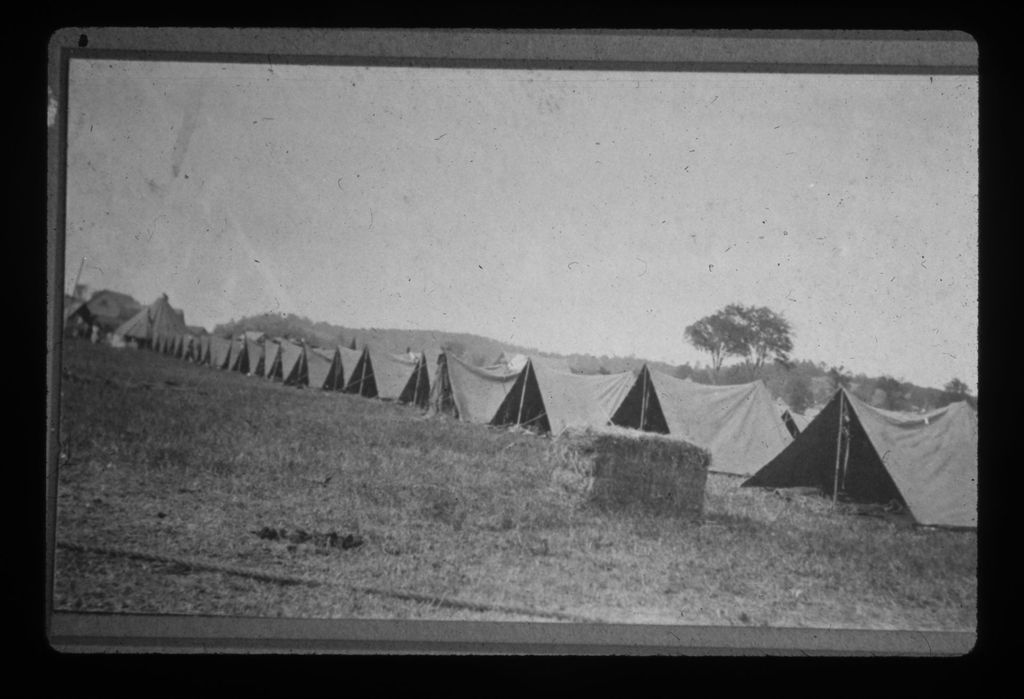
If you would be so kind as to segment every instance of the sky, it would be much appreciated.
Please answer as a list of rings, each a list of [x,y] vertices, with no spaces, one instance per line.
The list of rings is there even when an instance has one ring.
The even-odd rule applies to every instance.
[[[65,280],[69,289],[84,257],[80,283],[127,292],[145,304],[165,292],[190,324],[204,327],[263,312],[293,313],[349,327],[405,328],[474,333],[548,352],[633,356],[677,364],[709,361],[684,339],[684,327],[732,302],[770,307],[786,317],[794,328],[794,356],[939,388],[955,376],[977,388],[978,251],[978,93],[976,76],[606,72],[73,60],[69,77]]]

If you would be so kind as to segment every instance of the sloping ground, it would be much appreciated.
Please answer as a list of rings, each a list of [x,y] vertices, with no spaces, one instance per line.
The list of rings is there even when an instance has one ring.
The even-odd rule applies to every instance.
[[[976,533],[915,529],[905,522],[831,511],[827,500],[811,495],[743,489],[734,477],[710,475],[702,525],[668,519],[605,514],[570,507],[551,481],[553,447],[549,438],[422,415],[417,409],[340,393],[305,390],[194,365],[154,353],[67,342],[62,387],[63,418],[58,501],[58,539],[93,546],[124,548],[319,579],[320,588],[264,582],[214,571],[65,550],[57,551],[55,601],[56,609],[304,617],[520,619],[512,614],[449,608],[358,591],[367,589],[409,592],[477,603],[549,611],[614,622],[974,630],[976,603]],[[343,550],[268,540],[255,535],[263,527],[358,535],[363,545]]]

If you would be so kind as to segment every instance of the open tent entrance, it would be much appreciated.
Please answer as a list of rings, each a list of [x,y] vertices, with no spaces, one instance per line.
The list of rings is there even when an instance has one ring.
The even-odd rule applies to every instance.
[[[430,387],[429,376],[425,355],[421,354],[418,358],[413,372],[401,393],[398,400],[403,403],[410,403],[424,409],[428,408],[430,404]]]
[[[373,367],[368,350],[364,347],[349,375],[343,392],[369,398],[376,397],[378,394]]]
[[[257,341],[246,338],[245,342],[248,365],[248,369],[247,373],[251,375],[261,375],[264,370],[264,346]]]
[[[646,363],[641,369],[634,384],[612,417],[611,421],[614,425],[663,434],[669,434],[669,428],[661,408],[661,405],[651,379]]]
[[[393,400],[400,403],[413,403],[425,409],[429,403],[429,374],[426,367],[426,360],[423,354],[395,354],[384,352],[378,352],[371,355],[373,359],[369,364],[376,387],[376,396],[383,400]]]
[[[223,370],[227,370],[231,352],[231,341],[225,338],[218,336],[211,336],[210,341],[210,365],[215,368]]]
[[[204,335],[198,339],[197,346],[197,350],[195,358],[196,363],[202,365],[206,365],[210,364],[210,336]]]
[[[308,376],[308,383],[311,388],[335,391],[335,381],[340,361],[337,351],[326,350],[307,346],[305,354]]]
[[[537,432],[546,433],[551,431],[543,400],[532,361],[528,361],[502,402],[490,424],[495,426],[518,425]]]
[[[327,355],[330,360],[330,365],[327,376],[324,383],[325,390],[340,391],[344,389],[343,363],[339,348],[336,348]]]
[[[245,374],[249,374],[249,362],[248,353],[245,340],[241,337],[232,341],[231,346],[231,352],[229,362],[229,370],[236,371]]]
[[[433,381],[431,385],[430,404],[431,410],[436,413],[448,415],[457,419],[459,418],[459,411],[454,398],[452,385],[448,367],[447,352],[441,352],[438,356]]]
[[[282,362],[281,357],[280,344],[270,340],[266,340],[264,347],[264,355],[263,376],[269,380],[278,381],[283,381]]]
[[[283,339],[280,343],[279,355],[280,359],[281,379],[285,385],[294,386],[308,386],[308,369],[306,364],[304,347]]]
[[[902,496],[872,445],[844,392],[840,389],[797,439],[743,484],[744,487],[815,487],[831,498],[842,498],[865,502],[885,503],[895,500],[905,507]]]

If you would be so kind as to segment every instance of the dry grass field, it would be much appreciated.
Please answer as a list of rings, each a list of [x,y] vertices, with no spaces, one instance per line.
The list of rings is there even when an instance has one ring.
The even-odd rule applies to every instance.
[[[61,453],[58,465],[57,540],[63,544],[151,553],[152,560],[70,548],[57,548],[53,599],[57,610],[276,617],[528,620],[575,618],[609,622],[928,630],[975,630],[977,534],[915,528],[905,521],[858,515],[817,495],[738,488],[740,479],[710,475],[701,523],[573,507],[552,482],[552,439],[427,416],[413,408],[353,396],[292,388],[151,353],[66,342],[61,387]],[[318,586],[240,575],[216,567],[257,570],[268,576],[315,579]]]

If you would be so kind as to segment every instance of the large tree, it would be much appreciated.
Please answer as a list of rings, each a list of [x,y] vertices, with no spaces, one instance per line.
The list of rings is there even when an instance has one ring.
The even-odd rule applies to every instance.
[[[971,401],[969,394],[969,386],[958,378],[954,377],[951,381],[945,384],[941,398],[941,405],[947,405],[951,403],[966,400]]]
[[[885,375],[877,380],[875,386],[885,393],[881,406],[883,409],[901,411],[909,410],[911,406],[906,398],[906,385],[893,377]]]
[[[750,380],[755,379],[769,357],[785,365],[790,361],[788,354],[793,347],[791,326],[783,316],[765,307],[746,306],[733,303],[715,313],[699,320],[685,329],[686,338],[697,349],[707,352],[711,357],[716,383],[724,360],[729,356],[744,357]]]
[[[756,379],[767,359],[771,358],[784,367],[789,366],[789,353],[793,350],[792,328],[789,322],[781,315],[766,307],[746,306],[731,304],[724,309],[724,313],[731,318],[740,329],[738,341],[733,354],[744,357],[750,379]]]
[[[954,398],[954,400],[963,400],[969,393],[969,386],[958,378],[955,377],[944,386],[944,392]]]
[[[684,332],[687,339],[696,349],[706,352],[710,355],[716,384],[723,360],[728,356],[736,354],[740,350],[742,343],[742,328],[734,317],[722,310],[702,318],[686,328]]]

